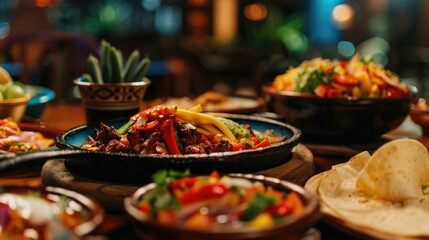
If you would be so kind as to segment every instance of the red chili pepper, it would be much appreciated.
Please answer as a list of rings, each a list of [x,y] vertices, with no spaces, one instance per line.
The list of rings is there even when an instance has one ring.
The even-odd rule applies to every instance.
[[[170,154],[177,155],[181,155],[181,154],[178,148],[177,142],[174,131],[174,123],[172,119],[168,119],[163,122],[161,130],[162,132],[163,138],[167,146],[167,148]]]
[[[171,183],[170,186],[172,189],[176,189],[189,188],[193,186],[197,181],[197,179],[193,177],[187,177],[179,179],[178,180]]]
[[[220,198],[229,192],[229,189],[223,184],[217,184],[219,183],[215,184],[205,185],[200,188],[196,190],[191,190],[187,192],[184,193],[179,199],[179,201],[183,204],[188,204],[204,200]]]
[[[255,149],[269,146],[270,144],[270,142],[267,138],[263,140],[259,143],[260,144],[254,145],[253,149]]]

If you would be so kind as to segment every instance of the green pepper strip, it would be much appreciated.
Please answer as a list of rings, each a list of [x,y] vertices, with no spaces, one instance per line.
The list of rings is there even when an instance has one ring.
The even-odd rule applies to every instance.
[[[251,220],[266,209],[269,206],[275,203],[275,198],[269,197],[265,195],[257,192],[250,202],[242,217],[242,220],[246,221],[250,221]]]
[[[129,120],[131,121],[129,121],[118,129],[117,132],[122,135],[126,133],[128,131],[129,127],[133,125],[135,121]]]

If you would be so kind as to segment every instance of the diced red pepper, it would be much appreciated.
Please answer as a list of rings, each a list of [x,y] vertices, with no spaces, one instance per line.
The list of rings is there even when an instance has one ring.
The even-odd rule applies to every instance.
[[[397,88],[392,87],[388,87],[387,90],[387,97],[396,98],[396,97],[400,97],[404,96],[404,92],[401,90]]]
[[[348,64],[348,62],[346,61],[340,61],[339,64],[342,68],[346,68]]]
[[[184,193],[179,199],[179,201],[183,204],[188,204],[204,200],[214,199],[219,198],[223,196],[229,192],[229,189],[223,184],[216,183],[216,184],[205,185],[198,189],[189,191]]]
[[[255,145],[254,145],[253,149],[256,149],[266,147],[270,145],[270,142],[267,138],[263,140],[259,143]]]
[[[149,213],[149,212],[151,208],[151,206],[149,202],[145,201],[139,206],[139,210],[145,213]]]
[[[314,91],[317,96],[322,97],[327,97],[329,90],[333,89],[333,87],[331,85],[327,84],[320,84],[320,85],[316,87]]]
[[[232,151],[234,151],[245,150],[246,148],[245,144],[239,143],[234,143],[236,144],[232,144]]]
[[[331,89],[328,91],[328,93],[327,97],[332,97],[330,98],[335,97],[340,97],[341,95],[341,91],[338,89],[333,89],[335,88]]]
[[[273,216],[285,216],[290,214],[294,211],[293,210],[291,207],[284,203],[280,203],[282,204],[272,205],[267,207],[265,211],[268,213]]]
[[[359,82],[356,78],[351,75],[334,75],[333,78],[333,82],[345,87],[350,88],[358,85],[359,83]]]
[[[193,177],[186,177],[184,178],[178,179],[178,180],[171,183],[170,186],[173,189],[181,188],[179,189],[185,188],[189,188],[193,186],[197,181],[197,179]]]

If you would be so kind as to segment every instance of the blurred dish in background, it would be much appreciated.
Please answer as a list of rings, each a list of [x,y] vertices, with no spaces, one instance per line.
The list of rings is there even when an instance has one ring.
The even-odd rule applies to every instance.
[[[78,193],[60,188],[50,187],[27,187],[10,186],[0,188],[0,207],[2,219],[0,224],[1,228],[0,235],[2,239],[78,239],[91,233],[100,225],[104,218],[104,211],[99,204],[87,197]]]
[[[27,107],[24,114],[24,117],[29,117],[33,119],[37,119],[40,117],[44,110],[47,104],[53,101],[56,95],[54,91],[51,89],[46,87],[29,85],[25,85],[24,88],[26,92],[26,93],[30,94],[31,98],[27,103]]]
[[[283,117],[285,121],[299,128],[303,133],[304,141],[348,143],[353,142],[367,142],[374,141],[382,135],[398,127],[408,115],[410,103],[413,99],[415,89],[403,83],[397,75],[378,64],[369,60],[360,59],[358,54],[348,61],[331,60],[318,58],[302,62],[298,67],[292,68],[275,78],[273,83],[262,87],[264,92],[268,110],[273,111]]]
[[[17,123],[12,120],[12,118],[0,119],[0,154],[9,152],[20,153],[32,151],[47,148],[53,145],[55,141],[54,139],[43,136],[40,132],[32,131],[24,131],[19,127]]]
[[[327,98],[375,98],[393,98],[402,97],[410,94],[410,90],[408,86],[400,80],[397,74],[386,69],[381,65],[369,60],[361,59],[358,53],[353,58],[348,61],[333,60],[317,58],[307,61],[302,62],[298,67],[288,69],[285,73],[277,76],[272,84],[272,88],[278,91],[290,91],[305,94],[314,95],[320,97]]]
[[[202,107],[204,112],[212,112],[235,113],[254,113],[262,110],[265,105],[265,101],[261,98],[257,97],[231,96],[227,96],[218,92],[212,91],[208,91],[194,98],[185,97],[179,98],[164,98],[156,99],[149,103],[149,106],[164,105],[178,105],[185,108],[191,108],[196,105],[200,104]]]
[[[424,98],[420,98],[415,104],[411,104],[410,111],[410,116],[411,120],[422,128],[423,134],[428,135],[429,133],[429,107],[427,102]]]

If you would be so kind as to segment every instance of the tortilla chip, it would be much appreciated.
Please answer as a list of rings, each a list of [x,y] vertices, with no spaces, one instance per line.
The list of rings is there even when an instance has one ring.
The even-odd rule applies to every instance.
[[[363,169],[359,174],[356,184],[356,190],[374,197],[390,201],[403,201],[409,199],[415,199],[422,196],[422,185],[428,186],[429,180],[429,155],[426,147],[421,143],[416,140],[410,139],[401,139],[394,141],[388,142],[375,151]]]

